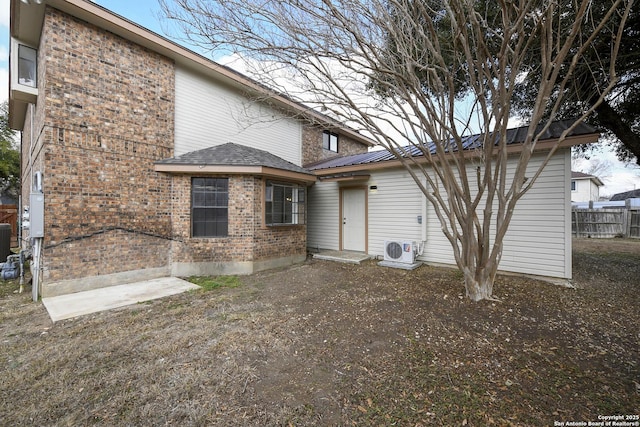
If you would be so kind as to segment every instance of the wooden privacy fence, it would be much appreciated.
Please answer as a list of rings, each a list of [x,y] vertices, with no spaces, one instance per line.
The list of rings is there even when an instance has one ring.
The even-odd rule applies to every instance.
[[[607,238],[619,237],[636,238],[640,238],[640,209],[580,209],[574,208],[572,211],[572,233],[574,237]]]
[[[0,223],[5,223],[11,225],[11,246],[15,248],[18,244],[17,223],[17,205],[0,205]]]

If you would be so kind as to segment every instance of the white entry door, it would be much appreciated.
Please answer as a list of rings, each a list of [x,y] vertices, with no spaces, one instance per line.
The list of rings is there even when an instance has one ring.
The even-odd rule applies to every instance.
[[[344,189],[342,193],[342,250],[366,252],[366,216],[365,212],[366,190],[362,189]]]

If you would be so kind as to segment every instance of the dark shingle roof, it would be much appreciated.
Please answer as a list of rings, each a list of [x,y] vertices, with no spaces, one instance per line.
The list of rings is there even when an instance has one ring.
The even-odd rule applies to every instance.
[[[571,177],[574,178],[595,178],[595,176],[587,174],[580,172],[572,171],[571,173]]]
[[[587,174],[580,172],[576,172],[572,171],[571,174],[571,178],[574,179],[589,179],[595,182],[596,185],[600,186],[604,186],[604,183],[596,176]]]
[[[334,158],[311,165],[306,166],[312,170],[317,170],[348,166],[363,165],[387,161],[396,159],[395,155],[391,152],[387,150],[379,150],[350,156]],[[561,121],[553,122],[541,137],[540,140],[549,140],[559,138],[563,131],[567,129],[573,122],[572,120]],[[507,145],[522,143],[526,136],[528,130],[527,126],[507,130]],[[482,135],[478,134],[467,137],[463,142],[463,148],[467,150],[481,147]],[[580,123],[568,136],[574,136],[591,134],[599,132],[594,128],[584,123]],[[420,148],[414,145],[403,147],[406,157],[423,156]],[[427,147],[432,154],[436,154],[435,145],[431,142]]]
[[[161,165],[220,166],[259,166],[312,175],[314,174],[310,171],[285,160],[266,151],[254,148],[231,143],[219,145],[191,152],[173,158],[163,159],[155,163]]]
[[[640,189],[636,189],[636,190],[627,191],[627,192],[618,193],[614,195],[610,198],[610,201],[622,201],[633,198],[640,198]]]

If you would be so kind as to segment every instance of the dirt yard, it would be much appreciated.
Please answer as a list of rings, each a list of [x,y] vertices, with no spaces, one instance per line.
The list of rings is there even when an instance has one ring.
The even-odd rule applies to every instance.
[[[373,261],[357,266],[312,260],[295,267],[243,277],[239,287],[204,290],[52,324],[42,304],[30,302],[30,292],[15,295],[16,283],[0,283],[0,425],[13,426],[240,426],[339,425],[553,426],[555,422],[594,422],[604,416],[623,415],[633,422],[640,410],[640,241],[610,240],[583,240],[574,242],[574,289],[528,279],[502,275],[497,282],[494,293],[502,302],[471,302],[465,298],[460,272],[424,266],[413,272],[378,267]]]

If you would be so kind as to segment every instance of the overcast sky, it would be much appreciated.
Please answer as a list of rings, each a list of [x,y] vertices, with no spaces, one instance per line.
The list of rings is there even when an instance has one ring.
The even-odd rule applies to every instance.
[[[157,0],[98,0],[94,2],[126,18],[155,32],[163,34],[160,18],[161,11]],[[624,165],[617,160],[614,153],[604,150],[596,155],[601,160],[609,160],[612,165],[610,173],[600,177],[605,184],[600,190],[601,195],[612,195],[619,192],[640,188],[640,167],[632,165]],[[0,30],[2,34],[0,38],[0,103],[8,98],[8,71],[9,37],[9,18],[10,0],[0,0]],[[588,169],[588,162],[582,162],[583,168]]]

